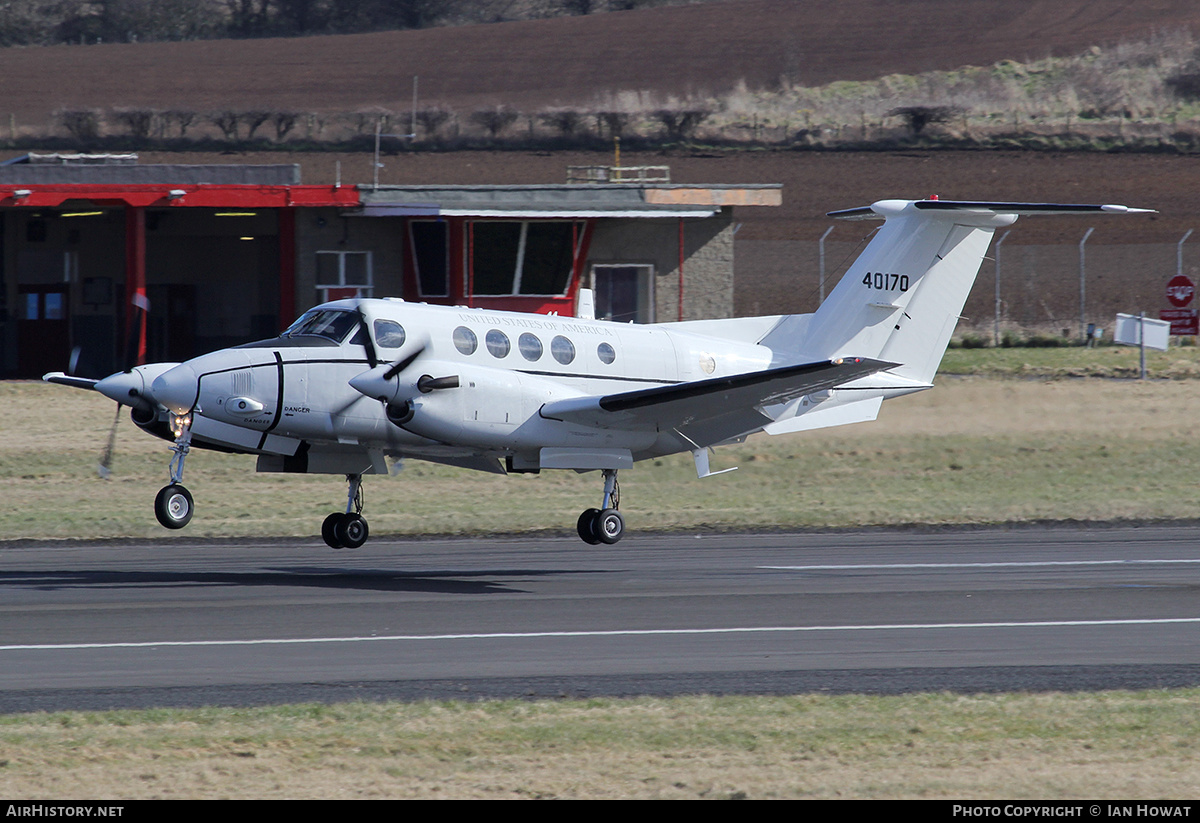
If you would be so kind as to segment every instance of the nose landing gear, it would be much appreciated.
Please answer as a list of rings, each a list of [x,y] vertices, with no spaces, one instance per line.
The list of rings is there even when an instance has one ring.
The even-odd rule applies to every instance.
[[[154,504],[156,518],[162,526],[174,530],[182,529],[189,523],[194,512],[194,503],[191,493],[181,484],[185,459],[190,450],[191,430],[191,414],[176,415],[172,412],[170,424],[176,438],[175,444],[170,448],[174,455],[169,465],[170,483],[159,491]]]
[[[367,521],[360,515],[363,508],[363,497],[361,484],[362,474],[346,475],[349,487],[346,513],[335,512],[326,517],[322,525],[322,537],[329,547],[336,549],[361,547],[370,536]]]
[[[618,510],[620,495],[616,469],[605,469],[603,473],[605,484],[602,505],[600,509],[592,508],[583,511],[577,522],[577,531],[581,539],[591,545],[604,544],[614,544],[620,540],[624,531],[624,519]]]

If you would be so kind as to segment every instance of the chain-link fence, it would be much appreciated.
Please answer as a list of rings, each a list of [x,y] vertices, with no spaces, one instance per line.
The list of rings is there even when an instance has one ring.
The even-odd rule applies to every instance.
[[[1082,262],[1079,245],[1020,245],[993,241],[959,323],[958,334],[973,333],[990,340],[995,333],[1016,330],[1026,334],[1053,334],[1077,339],[1088,323],[1110,330],[1119,311],[1157,317],[1160,309],[1170,308],[1166,298],[1166,282],[1177,273],[1177,244],[1110,245],[1093,242],[1084,245]],[[820,247],[817,241],[738,240],[736,247],[735,312],[741,316],[814,311],[820,302],[821,285]],[[825,243],[825,292],[827,296],[863,247],[852,242]],[[1183,246],[1183,273],[1200,281],[1200,250]]]

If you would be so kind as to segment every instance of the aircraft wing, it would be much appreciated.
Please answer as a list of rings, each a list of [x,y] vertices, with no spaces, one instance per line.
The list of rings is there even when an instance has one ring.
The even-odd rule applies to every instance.
[[[575,398],[549,403],[541,408],[541,417],[599,428],[617,428],[650,431],[674,432],[698,447],[710,446],[754,431],[774,421],[760,409],[765,406],[788,402],[804,395],[829,389],[893,367],[895,363],[863,358],[841,358],[837,360],[780,367],[754,372],[609,395]]]

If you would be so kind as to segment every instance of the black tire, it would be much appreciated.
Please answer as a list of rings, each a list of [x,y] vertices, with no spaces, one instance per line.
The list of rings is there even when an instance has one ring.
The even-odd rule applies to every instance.
[[[336,534],[336,526],[346,514],[340,512],[334,512],[324,519],[321,530],[321,535],[327,545],[334,549],[338,549],[345,548],[343,544],[338,538]]]
[[[343,515],[334,528],[335,535],[345,548],[353,549],[362,546],[368,538],[369,530],[366,520],[359,515],[351,513]]]
[[[600,542],[607,544],[615,544],[622,538],[625,526],[622,515],[616,509],[605,509],[598,514],[595,523],[595,530]]]
[[[190,521],[194,512],[194,503],[191,494],[183,485],[171,484],[161,489],[155,500],[155,515],[161,525],[169,529],[175,530],[184,528]]]
[[[598,545],[601,541],[596,526],[597,517],[601,514],[599,509],[592,508],[584,511],[580,516],[577,522],[577,531],[580,538],[586,543],[592,545]]]

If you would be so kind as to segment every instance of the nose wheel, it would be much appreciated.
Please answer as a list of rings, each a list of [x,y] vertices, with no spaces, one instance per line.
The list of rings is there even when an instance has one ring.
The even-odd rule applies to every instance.
[[[156,518],[163,527],[175,530],[184,528],[191,520],[194,510],[194,504],[192,496],[186,487],[173,483],[159,490],[154,506]]]
[[[363,500],[361,484],[361,475],[348,475],[349,490],[346,512],[334,512],[327,516],[322,525],[321,533],[324,540],[330,547],[336,549],[361,547],[369,537],[369,528],[367,522],[361,515]]]
[[[604,470],[605,490],[601,509],[591,508],[584,511],[577,520],[577,531],[580,538],[589,545],[614,544],[622,538],[625,528],[624,519],[618,510],[619,502],[619,486],[616,478],[617,470]]]
[[[171,426],[177,440],[171,449],[174,454],[170,463],[170,483],[161,489],[157,495],[154,506],[156,518],[161,525],[169,529],[176,530],[181,529],[188,525],[194,513],[194,501],[188,489],[181,484],[185,459],[190,450],[191,428],[191,413],[184,415],[171,414]]]

